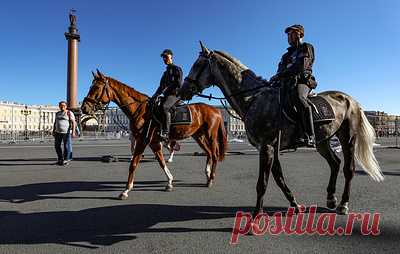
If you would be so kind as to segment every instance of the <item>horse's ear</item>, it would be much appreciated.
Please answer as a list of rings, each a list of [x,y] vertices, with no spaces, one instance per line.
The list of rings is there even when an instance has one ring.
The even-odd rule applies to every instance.
[[[104,75],[97,69],[96,68],[97,72],[98,77],[99,77],[103,79],[104,79]]]
[[[92,76],[93,74],[94,79],[98,78],[94,72],[92,71],[91,70]]]
[[[202,52],[201,53],[208,56],[210,53],[211,52],[207,49],[208,48],[204,46],[202,42],[203,41],[199,41],[201,48]]]

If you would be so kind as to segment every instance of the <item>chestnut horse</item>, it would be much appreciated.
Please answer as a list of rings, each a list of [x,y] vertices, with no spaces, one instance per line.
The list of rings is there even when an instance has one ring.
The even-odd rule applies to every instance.
[[[95,110],[100,109],[111,101],[117,104],[130,120],[130,129],[134,136],[136,143],[132,159],[130,163],[128,179],[126,188],[119,196],[120,200],[128,198],[128,193],[133,189],[134,183],[134,173],[137,167],[147,145],[151,148],[155,155],[168,180],[166,188],[167,192],[173,189],[173,177],[168,168],[163,157],[161,139],[157,133],[160,126],[153,121],[149,128],[149,137],[146,139],[142,133],[145,126],[145,122],[153,116],[149,106],[148,101],[149,97],[122,83],[110,77],[106,77],[98,70],[96,75],[93,73],[94,78],[88,94],[84,99],[81,107],[83,114],[93,114]],[[172,125],[169,140],[172,141],[185,139],[192,136],[203,150],[207,156],[207,161],[205,171],[207,179],[207,186],[211,187],[215,178],[215,173],[217,162],[223,160],[227,149],[227,138],[222,115],[219,110],[211,106],[201,103],[189,104],[188,106],[192,114],[192,123],[189,125]]]
[[[176,150],[177,151],[180,150],[175,147],[181,148],[180,147],[176,140],[170,140],[169,142],[165,142],[163,143],[165,148],[167,148],[169,152],[169,157],[167,161],[165,162],[171,163],[173,162],[173,158]],[[131,134],[130,133],[129,140],[130,138],[130,143],[131,159],[133,159],[133,156],[135,148],[135,144],[136,144],[134,136]]]

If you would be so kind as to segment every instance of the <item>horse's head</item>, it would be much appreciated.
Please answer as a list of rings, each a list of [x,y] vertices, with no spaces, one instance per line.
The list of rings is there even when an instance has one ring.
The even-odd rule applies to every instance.
[[[213,52],[209,50],[200,42],[201,47],[201,51],[198,58],[191,68],[189,75],[185,79],[183,84],[180,90],[180,97],[185,100],[189,100],[197,93],[201,93],[205,89],[209,87],[214,81],[214,77],[211,68],[211,60]]]
[[[93,78],[92,84],[87,95],[84,99],[81,107],[83,114],[93,114],[95,111],[100,109],[110,102],[111,98],[111,89],[109,83],[109,79],[102,74],[98,69],[96,73],[92,72]]]

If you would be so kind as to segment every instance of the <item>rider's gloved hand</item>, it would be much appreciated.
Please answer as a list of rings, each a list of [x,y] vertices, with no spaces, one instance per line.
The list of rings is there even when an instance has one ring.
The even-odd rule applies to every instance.
[[[277,74],[273,76],[272,76],[269,81],[269,82],[273,82],[278,80],[279,79],[279,75]]]
[[[149,100],[150,103],[154,103],[157,99],[159,95],[158,94],[154,94]]]
[[[275,74],[277,75],[272,76],[268,82],[271,87],[280,87],[281,85],[280,78],[279,74]]]

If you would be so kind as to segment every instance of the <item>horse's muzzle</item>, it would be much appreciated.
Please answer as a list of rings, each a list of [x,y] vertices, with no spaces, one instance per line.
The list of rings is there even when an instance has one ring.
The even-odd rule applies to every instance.
[[[85,114],[91,114],[93,111],[92,107],[90,107],[87,103],[83,103],[81,106],[82,113]]]
[[[180,90],[179,91],[179,97],[183,100],[191,100],[195,93],[195,89],[193,85],[190,83],[186,81],[185,81],[182,86]]]

